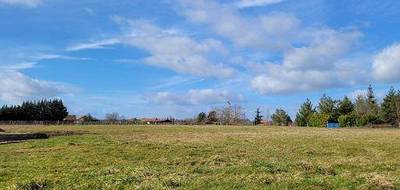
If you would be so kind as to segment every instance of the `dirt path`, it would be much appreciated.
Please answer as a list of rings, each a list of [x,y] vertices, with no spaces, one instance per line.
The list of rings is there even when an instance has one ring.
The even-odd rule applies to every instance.
[[[0,142],[18,141],[28,140],[33,139],[47,139],[48,137],[48,135],[43,133],[24,134],[14,134],[4,133],[0,133]]]

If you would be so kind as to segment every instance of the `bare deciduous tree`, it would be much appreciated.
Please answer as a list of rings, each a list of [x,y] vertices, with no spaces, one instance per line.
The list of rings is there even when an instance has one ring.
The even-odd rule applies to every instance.
[[[226,125],[242,124],[246,122],[247,121],[246,116],[242,107],[238,105],[232,105],[231,102],[228,101],[226,106],[225,106],[221,108],[215,108],[214,107],[213,112],[217,113],[218,122],[221,124]]]
[[[105,117],[107,121],[118,121],[122,119],[122,116],[119,115],[119,113],[115,112],[111,113],[106,114],[106,117]]]

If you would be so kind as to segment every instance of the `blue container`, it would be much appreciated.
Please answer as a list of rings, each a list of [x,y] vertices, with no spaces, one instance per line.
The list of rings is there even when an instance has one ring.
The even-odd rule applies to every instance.
[[[328,123],[327,126],[327,128],[340,128],[340,127],[339,123]]]

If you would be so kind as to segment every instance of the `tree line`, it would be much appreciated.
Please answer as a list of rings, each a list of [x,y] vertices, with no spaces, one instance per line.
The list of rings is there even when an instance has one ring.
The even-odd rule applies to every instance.
[[[324,94],[321,98],[318,105],[315,108],[309,99],[308,99],[302,104],[296,116],[295,122],[297,126],[310,127],[325,127],[328,122],[340,123],[340,127],[353,127],[357,126],[359,127],[377,125],[385,125],[400,126],[400,91],[396,91],[392,86],[385,96],[381,104],[379,104],[371,85],[370,84],[366,95],[358,95],[354,102],[350,100],[350,98],[346,96],[340,100],[336,100]]]
[[[68,114],[67,108],[64,105],[62,100],[58,99],[50,100],[44,99],[39,101],[25,101],[20,105],[10,105],[12,106],[5,105],[0,108],[0,121],[62,121]]]
[[[308,99],[303,103],[297,113],[294,121],[284,109],[280,108],[276,109],[269,119],[268,124],[276,126],[286,126],[293,125],[301,127],[326,127],[328,123],[339,123],[340,127],[360,127],[376,125],[385,125],[400,126],[400,91],[395,90],[392,86],[383,99],[382,103],[379,103],[370,84],[366,94],[359,94],[353,102],[347,95],[341,99],[337,100],[325,94],[323,94],[316,106]],[[241,106],[231,104],[229,101],[227,105],[221,108],[214,108],[207,113],[203,112],[199,113],[193,123],[200,124],[218,124],[227,125],[250,124],[258,125],[264,122],[266,122],[259,108],[256,110],[253,122],[249,120],[248,121]]]

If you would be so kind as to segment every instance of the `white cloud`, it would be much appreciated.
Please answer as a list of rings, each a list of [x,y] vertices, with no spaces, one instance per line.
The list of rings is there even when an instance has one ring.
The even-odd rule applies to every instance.
[[[22,73],[22,71],[36,67],[38,65],[38,61],[48,59],[64,59],[69,58],[61,55],[45,54],[39,54],[36,56],[31,56],[27,54],[35,54],[33,53],[21,53],[21,57],[16,54],[10,54],[12,55],[16,55],[13,60],[12,56],[6,57],[5,63],[0,63],[0,101],[2,102],[16,104],[14,103],[19,103],[24,100],[45,98],[48,97],[55,97],[72,93],[76,92],[78,90],[74,87],[63,83],[41,80],[32,78]],[[6,55],[10,55],[6,52],[0,52],[0,53]],[[30,60],[28,61],[22,61],[24,60]]]
[[[328,33],[323,31],[326,35],[323,41],[317,41],[308,46],[295,48],[285,53],[282,63],[278,64],[270,63],[266,64],[267,72],[254,78],[252,82],[252,87],[263,94],[285,93],[294,92],[315,90],[323,88],[329,88],[355,84],[360,83],[363,79],[354,75],[354,73],[361,73],[365,71],[355,62],[345,59],[355,41],[359,38],[360,34],[357,32],[346,32],[332,31]]]
[[[195,40],[180,32],[172,29],[163,29],[147,21],[130,20],[119,17],[114,17],[114,20],[121,25],[121,27],[124,32],[117,38],[95,42],[79,44],[67,48],[67,51],[78,51],[88,49],[93,49],[104,48],[107,46],[117,44],[123,44],[147,51],[151,55],[142,60],[147,64],[176,71],[176,72],[196,75],[206,77],[215,77],[222,78],[231,76],[235,71],[231,68],[226,66],[221,63],[215,63],[209,59],[210,54],[224,53],[226,51],[221,42],[213,39]]]
[[[77,60],[75,61],[83,60],[81,61],[86,60],[90,60],[89,58],[85,58],[77,57],[68,56],[56,54],[39,54],[37,55],[32,57],[33,60],[41,61],[42,60],[56,60],[54,59],[63,60]]]
[[[183,86],[187,85],[204,81],[206,79],[201,78],[187,77],[178,76],[174,76],[165,80],[162,80],[159,85],[157,85],[149,88],[152,90],[156,90],[170,88],[168,89],[179,86]]]
[[[46,81],[31,78],[17,71],[13,71],[9,70],[10,71],[0,71],[0,99],[8,103],[18,103],[23,100],[30,99],[34,99],[46,97],[55,97],[59,95],[64,94],[70,93],[75,91],[75,89],[64,84]]]
[[[240,8],[244,8],[260,6],[265,6],[275,4],[281,3],[282,2],[286,0],[241,0],[236,3],[236,6]]]
[[[150,96],[148,99],[153,102],[160,104],[181,105],[208,105],[224,103],[228,101],[238,102],[239,101],[243,101],[243,96],[234,94],[230,92],[225,90],[207,89],[192,89],[187,92],[179,94],[168,92],[159,92],[153,96]]]
[[[145,62],[151,65],[171,69],[178,72],[192,74],[200,76],[219,77],[229,77],[234,71],[220,63],[215,63],[209,60],[208,55],[215,52],[223,52],[224,50],[222,43],[212,39],[208,39],[201,41],[194,40],[187,36],[166,31],[146,21],[128,21],[129,26],[133,35],[124,37],[122,41],[126,44],[141,49],[145,50],[152,55],[146,58],[145,57]]]
[[[374,57],[373,66],[373,73],[375,78],[380,81],[387,82],[399,82],[400,80],[400,44],[397,43],[390,46],[386,48],[379,53]]]
[[[2,65],[1,63],[0,68],[0,70],[5,71],[9,71],[22,70],[29,69],[35,67],[37,63],[35,62],[27,62],[23,63],[15,64],[6,65]]]
[[[213,39],[195,38],[174,28],[164,28],[147,21],[139,20],[130,20],[119,17],[114,17],[115,21],[120,24],[122,33],[113,39],[80,44],[66,49],[70,51],[76,51],[88,49],[104,48],[111,45],[120,44],[137,48],[145,51],[150,55],[143,59],[143,63],[172,70],[181,73],[205,77],[229,77],[245,79],[252,78],[251,86],[262,94],[285,93],[316,90],[324,88],[332,88],[364,83],[370,71],[368,66],[361,65],[354,56],[354,46],[363,34],[354,29],[339,30],[318,26],[306,27],[295,17],[286,13],[272,12],[258,16],[245,16],[237,6],[231,3],[220,3],[216,1],[199,0],[193,1],[178,0],[184,16],[193,23],[201,24],[209,28],[213,33],[231,41],[233,44],[224,44],[225,40],[220,41]],[[239,7],[258,6],[281,2],[270,0],[244,0],[236,2],[243,3]],[[243,65],[233,65],[232,59],[226,59],[227,55],[233,52],[245,57],[246,61],[240,61]],[[258,62],[248,61],[248,57],[261,55]],[[236,72],[235,68],[241,67],[247,69],[238,75],[232,76]],[[362,74],[354,75],[355,71]],[[167,96],[171,94],[160,94]]]
[[[244,49],[246,61],[240,61],[244,67],[248,69],[249,75],[256,75],[251,82],[251,86],[262,94],[297,92],[339,87],[355,84],[364,83],[370,72],[366,66],[357,61],[360,57],[354,58],[354,47],[363,34],[354,29],[338,30],[320,26],[306,27],[296,17],[283,13],[275,12],[251,17],[242,15],[240,9],[232,4],[201,0],[197,1],[185,1],[180,1],[183,14],[190,21],[207,26],[215,33],[232,41],[240,51]],[[242,0],[243,6],[254,6],[273,3],[273,1],[250,1]],[[265,55],[256,61],[252,61],[246,58],[254,54],[256,58],[261,53]],[[270,61],[267,55],[273,55]]]
[[[283,65],[288,68],[293,69],[298,69],[302,70],[307,69],[315,69],[319,70],[334,69],[334,64],[340,59],[347,53],[348,53],[353,44],[354,41],[359,38],[360,34],[357,32],[341,32],[332,30],[315,31],[315,33],[324,33],[323,41],[318,40],[315,42],[311,42],[310,46],[295,48],[285,53]]]
[[[76,44],[66,48],[66,51],[78,51],[90,49],[103,49],[107,46],[114,45],[120,43],[120,42],[118,39],[114,38],[110,39],[108,39],[104,40],[91,42],[83,43]]]
[[[285,93],[314,90],[322,88],[334,87],[343,85],[342,81],[337,80],[338,74],[334,72],[327,71],[309,70],[299,70],[299,71],[288,69],[283,66],[279,65],[268,65],[269,69],[268,73],[260,75],[254,78],[252,82],[252,87],[258,91],[263,94],[270,94]]]
[[[257,49],[258,50],[271,50],[275,51],[290,48],[290,41],[296,36],[300,22],[296,17],[283,13],[271,13],[267,15],[256,17],[243,17],[235,6],[231,6],[230,4],[222,4],[212,1],[199,0],[197,1],[188,1],[180,0],[183,10],[183,15],[193,22],[207,25],[217,34],[230,40],[236,45],[240,47]]]
[[[0,4],[1,3],[12,5],[20,6],[33,7],[31,8],[37,7],[41,2],[42,4],[42,0],[0,0]]]

